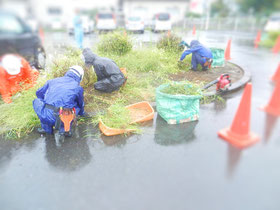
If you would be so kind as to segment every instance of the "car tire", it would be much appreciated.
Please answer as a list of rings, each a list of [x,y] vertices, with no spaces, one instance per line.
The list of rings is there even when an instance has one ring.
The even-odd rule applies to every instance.
[[[46,55],[45,51],[43,47],[38,47],[35,54],[35,67],[38,69],[44,69],[46,64]]]

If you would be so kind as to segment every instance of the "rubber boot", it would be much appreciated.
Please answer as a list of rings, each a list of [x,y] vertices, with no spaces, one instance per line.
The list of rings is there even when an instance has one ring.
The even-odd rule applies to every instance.
[[[38,128],[37,131],[38,133],[42,134],[46,134],[46,131],[42,128]]]

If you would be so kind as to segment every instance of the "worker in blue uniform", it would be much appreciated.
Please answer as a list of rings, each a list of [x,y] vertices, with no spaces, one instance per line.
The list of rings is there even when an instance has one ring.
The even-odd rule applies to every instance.
[[[65,76],[53,79],[46,82],[44,86],[38,89],[36,93],[37,97],[33,102],[33,107],[40,120],[41,124],[41,128],[37,129],[39,133],[45,133],[52,134],[55,126],[59,129],[59,133],[67,136],[71,136],[71,126],[69,132],[65,132],[63,123],[58,123],[61,117],[61,111],[65,109],[73,111],[77,115],[85,116],[84,108],[84,104],[83,89],[80,85],[84,75],[84,71],[82,67],[78,66],[73,66],[66,72]]]
[[[190,44],[190,48],[184,51],[181,56],[180,58],[180,62],[182,62],[185,57],[190,54],[192,54],[191,67],[192,65],[191,70],[197,71],[197,67],[199,63],[202,67],[202,70],[206,70],[210,68],[213,60],[213,56],[211,50],[202,45],[199,41],[195,40],[192,40]]]
[[[77,44],[80,49],[83,49],[83,37],[84,39],[83,23],[81,17],[79,14],[79,10],[77,10],[76,13],[76,15],[73,20],[74,30],[74,34],[75,40]]]

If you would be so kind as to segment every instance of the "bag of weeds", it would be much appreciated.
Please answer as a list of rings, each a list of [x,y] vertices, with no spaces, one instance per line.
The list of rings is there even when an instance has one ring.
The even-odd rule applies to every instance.
[[[201,89],[198,85],[187,82],[174,82],[169,84],[164,84],[160,86],[156,89],[156,98],[157,110],[160,116],[169,124],[177,124],[187,122],[194,121],[199,119],[199,102],[202,95]]]
[[[213,60],[212,67],[221,67],[225,66],[224,54],[224,50],[219,48],[210,48],[213,56]]]

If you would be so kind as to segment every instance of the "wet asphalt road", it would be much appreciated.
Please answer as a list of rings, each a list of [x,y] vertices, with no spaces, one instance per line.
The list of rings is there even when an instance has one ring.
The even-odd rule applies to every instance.
[[[145,124],[142,135],[133,135],[126,138],[115,137],[111,138],[107,137],[96,138],[93,133],[97,132],[89,125],[84,125],[76,129],[74,137],[59,143],[52,138],[41,137],[34,133],[25,140],[17,141],[8,141],[0,140],[0,210],[37,209],[35,210],[78,209],[100,209],[167,210],[205,209],[222,210],[278,210],[280,206],[279,194],[280,190],[280,168],[278,167],[280,159],[280,126],[276,119],[271,119],[257,108],[267,103],[274,86],[269,82],[269,77],[274,73],[280,59],[279,55],[274,55],[268,50],[254,50],[248,37],[242,38],[228,34],[219,35],[212,33],[201,35],[201,39],[214,45],[224,47],[228,38],[233,36],[232,51],[232,61],[252,73],[253,90],[251,120],[251,130],[261,136],[261,141],[248,149],[242,150],[235,149],[217,137],[217,131],[231,124],[242,94],[242,90],[227,96],[225,104],[214,103],[201,106],[199,121],[175,126],[167,125],[159,116],[155,116],[155,121]]]

